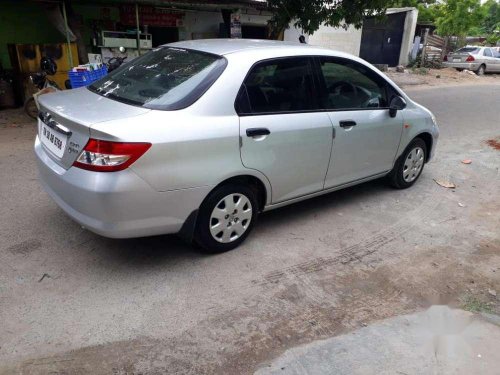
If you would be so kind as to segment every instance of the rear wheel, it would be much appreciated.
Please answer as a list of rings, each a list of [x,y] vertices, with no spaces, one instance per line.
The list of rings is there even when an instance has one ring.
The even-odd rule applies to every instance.
[[[244,241],[251,231],[257,219],[258,213],[258,203],[256,191],[248,186],[237,184],[227,184],[216,189],[205,201],[200,208],[195,233],[195,240],[206,252],[215,253],[219,253],[231,250],[237,247]]]
[[[36,105],[34,97],[31,97],[27,99],[24,104],[24,109],[27,115],[32,118],[35,119],[37,119],[38,113],[38,109]]]
[[[427,153],[426,143],[421,138],[415,138],[408,146],[398,160],[397,160],[393,169],[388,175],[391,185],[396,188],[401,189],[409,188],[411,186],[418,180],[423,170]]]
[[[479,76],[483,76],[485,73],[485,66],[483,63],[478,69],[476,72],[477,75]]]

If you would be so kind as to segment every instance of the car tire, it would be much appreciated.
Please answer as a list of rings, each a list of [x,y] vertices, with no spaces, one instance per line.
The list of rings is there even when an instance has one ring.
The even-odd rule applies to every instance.
[[[485,66],[483,63],[478,69],[476,72],[477,75],[479,76],[483,76],[485,73]]]
[[[425,143],[421,138],[416,138],[410,143],[402,154],[397,160],[392,171],[389,173],[388,178],[390,183],[394,188],[401,189],[405,189],[411,187],[418,179],[423,171],[427,155],[427,148]]]
[[[195,230],[194,241],[200,246],[203,251],[210,253],[222,253],[233,249],[240,245],[247,237],[253,228],[257,220],[259,207],[257,190],[242,184],[235,184],[231,183],[226,185],[222,185],[211,193],[205,200],[199,210]]]
[[[27,115],[31,118],[33,119],[37,119],[38,115],[38,109],[36,105],[35,100],[33,96],[31,96],[25,101],[24,106],[24,110]]]

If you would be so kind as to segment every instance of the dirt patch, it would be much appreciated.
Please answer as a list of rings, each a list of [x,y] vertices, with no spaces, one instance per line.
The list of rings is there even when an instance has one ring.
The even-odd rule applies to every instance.
[[[283,352],[288,348],[352,331],[375,321],[420,310],[435,304],[441,304],[500,314],[500,301],[489,294],[490,290],[500,290],[500,258],[496,252],[499,241],[479,244],[476,251],[465,257],[458,255],[454,247],[447,246],[437,247],[405,257],[391,264],[374,267],[369,261],[350,264],[332,263],[310,272],[291,274],[268,283],[260,283],[258,293],[237,309],[220,315],[208,316],[203,322],[177,337],[166,340],[143,338],[86,348],[47,358],[27,361],[18,369],[24,373],[44,373],[64,369],[69,373],[155,374],[159,373],[214,374],[224,373],[249,374]],[[494,269],[497,277],[489,277],[479,270]]]
[[[40,240],[34,239],[30,239],[11,246],[7,248],[7,251],[13,254],[18,255],[18,254],[23,255],[27,255],[34,251],[35,250],[41,247],[42,244]]]
[[[26,126],[34,126],[35,120],[32,119],[25,113],[23,108],[18,108],[16,109],[8,109],[0,111],[0,128],[22,128]]]
[[[500,138],[496,138],[498,139],[490,139],[486,141],[486,144],[496,150],[500,150]]]
[[[482,76],[478,76],[474,73],[467,71],[458,72],[457,70],[451,68],[435,69],[405,69],[405,73],[401,73],[391,70],[386,73],[392,80],[402,87],[418,87],[460,85],[473,85],[496,84],[500,84],[500,74],[489,74]]]

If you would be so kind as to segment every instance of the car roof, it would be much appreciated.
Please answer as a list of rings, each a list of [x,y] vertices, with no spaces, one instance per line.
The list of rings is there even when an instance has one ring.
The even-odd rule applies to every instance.
[[[199,40],[191,40],[172,43],[163,46],[176,47],[196,50],[219,55],[225,55],[256,49],[262,50],[263,49],[275,50],[279,48],[283,52],[292,50],[296,53],[301,50],[305,54],[310,54],[329,51],[320,47],[316,47],[296,42],[289,42],[269,40],[249,39],[201,39]]]

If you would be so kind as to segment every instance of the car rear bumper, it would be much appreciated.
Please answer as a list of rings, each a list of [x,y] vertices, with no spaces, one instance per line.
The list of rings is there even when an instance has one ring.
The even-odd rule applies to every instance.
[[[147,236],[179,232],[189,215],[197,209],[210,190],[210,187],[206,187],[160,192],[155,191],[151,186],[129,169],[118,172],[94,172],[72,167],[66,170],[57,165],[46,153],[37,137],[35,143],[35,151],[41,183],[47,192],[62,209],[72,218],[86,228],[105,237],[116,238],[126,238]]]
[[[480,65],[482,65],[478,62],[468,63],[460,63],[448,62],[444,62],[443,65],[445,67],[455,68],[458,69],[465,69],[474,71],[478,69],[479,69]]]

